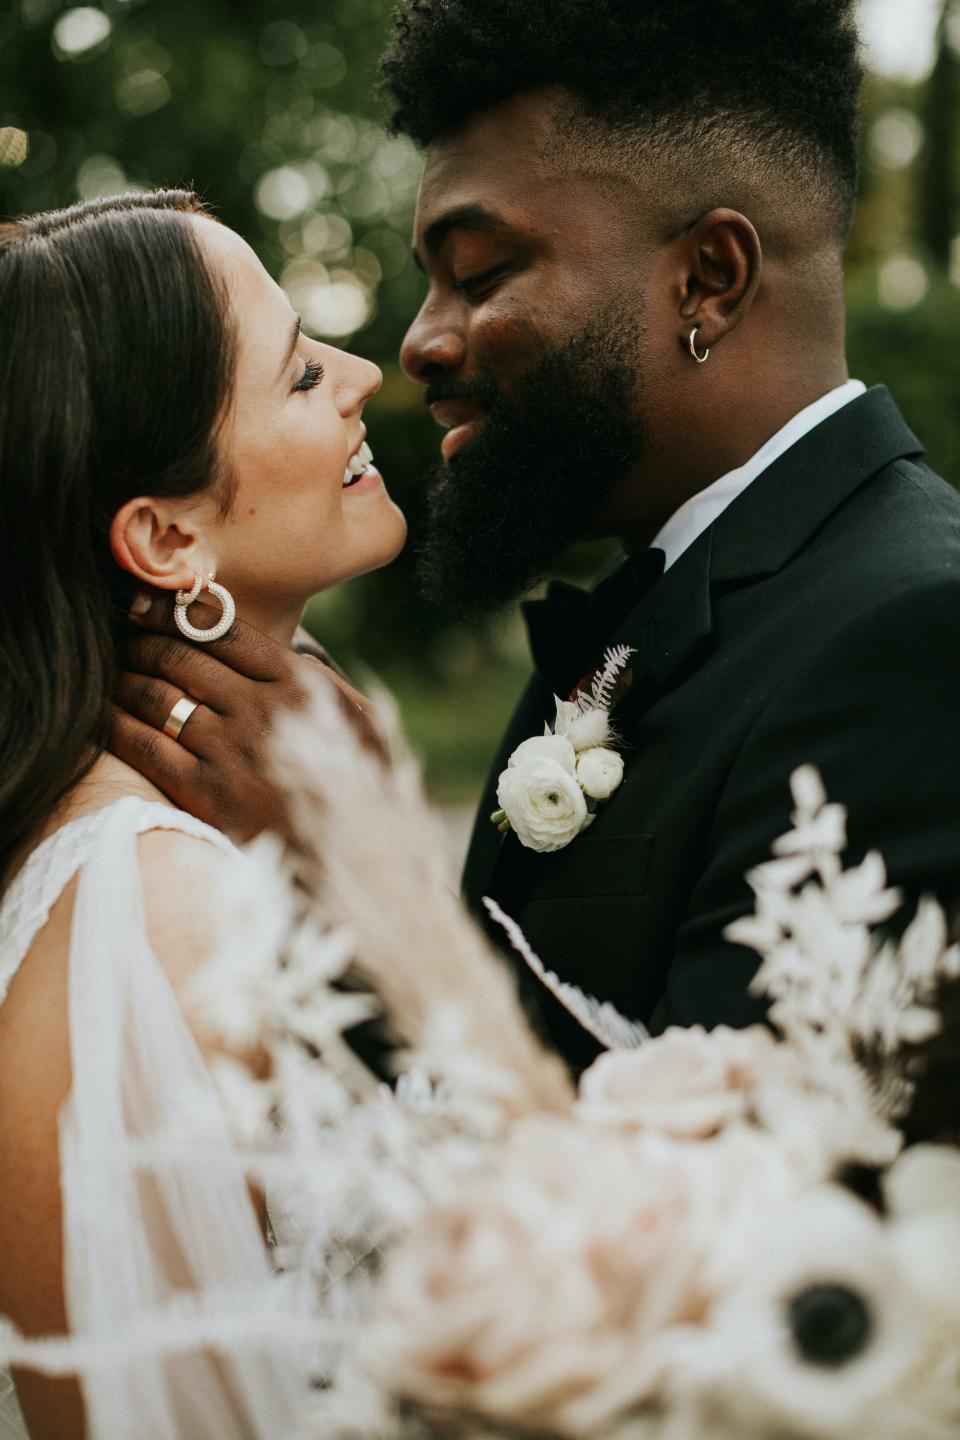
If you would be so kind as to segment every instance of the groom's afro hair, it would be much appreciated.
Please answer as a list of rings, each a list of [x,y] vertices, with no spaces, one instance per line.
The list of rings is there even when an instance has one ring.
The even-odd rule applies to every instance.
[[[671,142],[722,155],[730,149],[759,165],[769,186],[781,167],[815,183],[842,233],[848,228],[856,192],[858,153],[858,102],[862,73],[852,0],[398,0],[393,41],[382,62],[385,87],[392,102],[392,128],[424,146],[451,136],[478,112],[523,92],[558,85],[576,96],[579,113],[626,138],[652,140],[660,154],[669,157]]]

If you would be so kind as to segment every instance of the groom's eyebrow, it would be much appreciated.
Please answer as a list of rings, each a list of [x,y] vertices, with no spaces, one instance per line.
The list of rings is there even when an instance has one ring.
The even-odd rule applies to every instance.
[[[429,256],[435,256],[451,232],[457,230],[471,232],[501,232],[509,230],[510,226],[501,216],[479,204],[467,203],[453,208],[441,215],[428,226],[424,234],[424,248]],[[415,247],[412,257],[419,268],[423,270],[423,260]]]

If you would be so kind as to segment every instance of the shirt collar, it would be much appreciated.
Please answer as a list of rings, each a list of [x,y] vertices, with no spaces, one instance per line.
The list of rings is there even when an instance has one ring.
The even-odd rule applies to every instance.
[[[682,504],[665,524],[651,542],[651,547],[665,551],[665,568],[669,569],[686,550],[754,480],[811,430],[866,391],[866,386],[861,381],[849,380],[798,412],[743,465],[723,476]]]

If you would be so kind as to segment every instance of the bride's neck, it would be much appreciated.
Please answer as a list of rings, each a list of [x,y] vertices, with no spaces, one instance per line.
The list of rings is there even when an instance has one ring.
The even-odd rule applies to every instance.
[[[259,597],[251,598],[235,595],[238,617],[286,647],[290,647],[300,623],[306,601],[302,600],[289,604],[273,604]]]

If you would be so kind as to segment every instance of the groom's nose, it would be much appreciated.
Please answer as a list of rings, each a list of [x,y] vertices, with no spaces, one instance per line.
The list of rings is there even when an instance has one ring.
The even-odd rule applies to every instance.
[[[431,312],[425,304],[409,328],[401,346],[400,359],[403,369],[410,378],[425,384],[443,375],[455,374],[463,368],[466,358],[466,346],[465,337],[459,328],[449,323],[449,317],[435,310]]]

